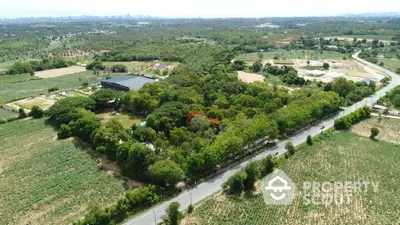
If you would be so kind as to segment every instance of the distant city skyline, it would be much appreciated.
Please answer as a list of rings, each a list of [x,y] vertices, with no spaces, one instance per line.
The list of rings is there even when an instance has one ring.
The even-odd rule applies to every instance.
[[[194,1],[172,0],[167,1],[163,0],[140,1],[130,0],[97,1],[91,0],[70,0],[66,2],[62,2],[51,0],[16,0],[2,2],[0,10],[0,18],[39,17],[58,17],[87,15],[94,16],[130,15],[134,16],[138,15],[169,18],[215,18],[238,17],[279,17],[302,16],[335,16],[348,13],[365,13],[400,12],[400,1],[396,0],[386,0],[384,4],[369,0],[365,1],[357,0],[348,1],[340,0],[324,2],[319,0],[284,0],[280,1],[256,0],[239,1],[235,0],[198,0]]]

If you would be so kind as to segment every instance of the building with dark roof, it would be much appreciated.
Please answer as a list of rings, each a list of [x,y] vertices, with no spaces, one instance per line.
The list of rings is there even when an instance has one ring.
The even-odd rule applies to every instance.
[[[152,83],[157,82],[157,80],[148,76],[144,77],[140,76],[126,75],[127,76],[122,76],[114,78],[101,81],[101,84],[104,89],[110,89],[119,91],[123,91],[138,90],[142,88],[146,83]]]

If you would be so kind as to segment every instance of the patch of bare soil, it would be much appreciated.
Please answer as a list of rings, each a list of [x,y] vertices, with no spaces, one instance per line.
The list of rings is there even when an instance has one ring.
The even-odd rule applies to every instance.
[[[238,71],[238,76],[239,80],[240,80],[246,83],[261,82],[265,81],[264,80],[264,76],[262,75],[257,74],[253,73],[249,73],[241,71]]]
[[[382,117],[380,120],[379,117],[373,116],[373,117],[367,120],[362,121],[351,128],[351,132],[362,136],[369,137],[371,133],[371,128],[374,127],[378,128],[380,132],[376,138],[378,140],[389,142],[396,144],[400,144],[400,120]]]
[[[35,76],[42,78],[51,78],[55,77],[62,76],[75,73],[87,71],[85,67],[77,66],[73,66],[71,67],[56,69],[48,70],[37,72],[35,72]]]
[[[262,193],[262,186],[260,181],[257,181],[255,184],[255,190],[253,191],[253,195],[263,194]]]
[[[200,224],[198,220],[195,216],[191,215],[185,217],[181,220],[180,225],[200,225]]]
[[[107,159],[107,156],[103,155],[101,157],[100,163],[99,161],[98,166],[108,174],[116,176],[121,176],[121,172],[119,167],[116,162],[117,161],[111,161]],[[126,180],[126,187],[129,189],[134,189],[146,185],[144,184],[145,183],[125,177],[124,178],[125,182]]]
[[[118,176],[120,175],[120,169],[115,161],[111,161],[107,159],[107,157],[103,155],[101,158],[101,160],[98,164],[98,166],[104,170],[108,174],[112,174]]]

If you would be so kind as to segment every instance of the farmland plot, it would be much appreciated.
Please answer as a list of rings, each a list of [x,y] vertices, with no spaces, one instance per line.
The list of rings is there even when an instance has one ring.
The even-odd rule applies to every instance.
[[[36,120],[21,120],[0,125],[0,194],[0,224],[69,224],[73,221],[83,216],[90,201],[97,200],[104,205],[112,203],[125,192],[120,180],[111,175],[105,173],[99,169],[97,160],[89,155],[86,148],[76,142],[69,140],[58,141],[53,127],[45,125],[44,119]]]
[[[2,76],[0,76],[0,102],[9,102],[15,100],[36,96],[48,93],[48,89],[53,87],[57,87],[61,90],[71,88],[77,88],[82,87],[83,82],[88,82],[89,85],[98,84],[102,80],[107,78],[102,72],[99,76],[94,74],[90,71],[86,71],[84,72],[76,73],[65,76],[36,80],[27,80],[26,81],[27,77],[23,76],[24,80],[21,80],[24,82],[19,82],[9,81],[13,79],[23,78],[19,75],[15,75],[14,74],[15,78],[9,76],[4,80],[1,79]],[[120,76],[117,74],[111,74],[108,76]]]
[[[396,144],[400,144],[400,119],[389,118],[383,117],[380,120],[378,116],[374,116],[366,120],[362,121],[355,125],[351,128],[351,132],[355,133],[362,136],[369,137],[371,133],[370,131],[372,127],[377,127],[380,131],[380,132],[376,138],[377,139],[383,141],[390,142]]]
[[[195,209],[194,213],[187,217],[181,224],[217,224],[236,225],[245,224],[397,224],[400,211],[400,190],[398,186],[400,182],[400,148],[390,143],[370,140],[369,138],[346,132],[335,132],[321,141],[298,152],[283,165],[282,169],[296,184],[296,190],[294,202],[289,206],[278,206],[266,205],[261,194],[257,194],[231,197],[219,194],[207,199]],[[379,190],[377,194],[372,191],[356,194],[352,197],[350,202],[340,205],[305,205],[303,201],[302,181],[367,181],[379,182]]]
[[[35,71],[35,76],[42,78],[50,78],[62,76],[80,72],[82,72],[86,71],[86,69],[85,67],[77,66],[74,66],[70,67],[55,69],[47,70],[36,72]]]
[[[4,109],[0,108],[0,119],[6,119],[10,117],[14,117],[19,115],[18,114]]]

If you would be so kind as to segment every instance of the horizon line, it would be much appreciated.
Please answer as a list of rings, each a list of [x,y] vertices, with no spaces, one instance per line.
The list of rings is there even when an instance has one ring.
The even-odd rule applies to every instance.
[[[162,16],[144,15],[136,14],[138,15],[124,14],[97,15],[84,14],[80,15],[52,16],[51,15],[47,16],[30,16],[8,17],[0,17],[0,20],[7,20],[30,19],[44,19],[44,18],[48,19],[69,18],[89,17],[98,18],[110,18],[114,17],[121,18],[139,18],[162,19],[251,19],[274,18],[318,18],[341,17],[358,17],[356,16],[365,17],[400,17],[400,11],[395,11],[391,12],[375,12],[353,13],[343,13],[335,15],[321,15],[299,16],[278,16],[256,17],[236,16],[226,17],[220,17],[196,16],[192,17],[178,16]],[[382,15],[383,14],[398,14],[396,15]],[[374,14],[381,14],[381,15],[371,16]]]

